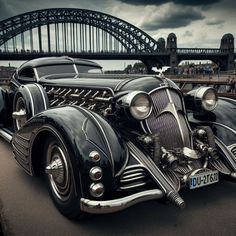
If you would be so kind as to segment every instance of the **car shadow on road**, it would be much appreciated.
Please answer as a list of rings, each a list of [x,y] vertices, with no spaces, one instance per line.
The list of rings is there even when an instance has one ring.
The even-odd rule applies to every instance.
[[[206,187],[193,190],[185,189],[180,192],[182,198],[186,201],[187,207],[182,210],[169,203],[163,203],[155,200],[144,202],[117,213],[101,215],[94,215],[83,221],[72,221],[67,219],[60,214],[53,205],[47,192],[46,183],[43,178],[30,177],[19,168],[17,172],[18,177],[23,184],[22,191],[30,191],[33,196],[27,196],[28,201],[35,201],[34,211],[36,211],[41,222],[40,229],[44,227],[43,232],[50,232],[55,229],[54,223],[60,236],[65,233],[69,235],[74,235],[79,232],[83,235],[158,235],[211,235],[216,232],[219,234],[235,235],[236,231],[235,221],[236,215],[236,206],[235,202],[236,196],[236,184],[225,181]],[[32,225],[37,224],[37,220],[31,217],[26,220],[30,219]],[[43,222],[44,216],[47,216],[47,220]],[[31,212],[26,212],[26,214],[31,214]]]
[[[111,235],[113,231],[114,235],[130,235],[134,234],[138,235],[145,234],[151,235],[151,232],[157,236],[157,233],[165,235],[179,234],[186,235],[198,233],[211,233],[215,228],[215,232],[220,232],[220,227],[223,227],[224,222],[224,215],[231,215],[232,220],[236,218],[236,208],[233,200],[236,199],[236,187],[234,183],[222,182],[217,184],[200,189],[192,190],[187,190],[181,191],[181,195],[187,204],[186,209],[181,210],[169,203],[163,204],[157,201],[151,201],[139,204],[121,212],[107,215],[98,215],[84,222],[80,222],[80,227],[89,228],[91,235],[100,234]],[[218,219],[221,215],[221,224],[218,224]],[[232,205],[231,212],[229,210],[230,205]],[[230,236],[231,229],[229,229],[229,234]],[[232,228],[234,224],[232,221]]]

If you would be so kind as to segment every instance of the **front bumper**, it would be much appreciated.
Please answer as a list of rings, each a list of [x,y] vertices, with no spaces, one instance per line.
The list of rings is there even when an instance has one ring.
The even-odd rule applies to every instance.
[[[81,198],[80,203],[80,207],[82,211],[89,213],[95,214],[99,214],[110,213],[120,211],[138,203],[149,200],[158,199],[162,198],[164,195],[163,191],[159,189],[152,189],[154,190],[149,190],[133,194],[132,195],[117,199],[111,200],[101,201],[91,200],[83,198]]]

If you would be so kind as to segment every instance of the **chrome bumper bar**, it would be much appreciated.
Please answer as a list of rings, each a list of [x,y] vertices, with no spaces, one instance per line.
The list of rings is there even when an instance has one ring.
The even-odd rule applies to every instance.
[[[86,198],[81,198],[80,202],[80,206],[81,210],[88,213],[97,214],[110,213],[120,211],[138,203],[149,200],[158,199],[163,198],[164,194],[161,190],[157,189],[152,189],[154,190],[149,190],[133,194],[132,195],[117,199],[112,200],[100,201],[85,199]]]

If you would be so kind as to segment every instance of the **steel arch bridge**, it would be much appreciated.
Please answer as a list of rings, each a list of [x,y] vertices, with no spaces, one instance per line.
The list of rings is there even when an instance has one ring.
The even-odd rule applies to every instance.
[[[140,60],[146,65],[149,72],[153,66],[159,66],[168,65],[175,68],[183,60],[210,60],[218,64],[222,70],[230,70],[234,69],[234,62],[236,58],[236,52],[234,49],[234,38],[232,34],[226,34],[222,37],[220,48],[177,48],[177,37],[172,33],[167,37],[167,41],[160,37],[157,41],[141,30],[125,21],[110,15],[92,10],[68,8],[55,8],[32,11],[0,21],[0,60],[27,60],[40,57],[67,55],[73,57],[80,57],[90,59],[115,60],[120,59],[127,59]]]
[[[158,42],[141,30],[125,21],[104,13],[84,9],[62,8],[56,8],[54,9],[47,9],[34,11],[15,16],[7,19],[0,22],[0,46],[4,45],[5,49],[9,47],[10,41],[12,38],[11,50],[16,51],[20,41],[22,51],[26,49],[26,40],[28,40],[30,47],[28,50],[35,50],[36,40],[38,45],[38,52],[45,50],[42,44],[46,44],[47,51],[51,53],[53,46],[55,52],[62,51],[66,52],[71,51],[75,52],[84,51],[94,52],[104,50],[102,51],[120,50],[136,52],[152,52],[158,50]],[[42,27],[46,27],[46,36],[42,31]],[[37,28],[37,33],[33,30]],[[16,37],[20,35],[20,40]],[[27,31],[30,33],[26,36]],[[36,33],[38,37],[35,39]],[[80,43],[78,46],[78,40]]]

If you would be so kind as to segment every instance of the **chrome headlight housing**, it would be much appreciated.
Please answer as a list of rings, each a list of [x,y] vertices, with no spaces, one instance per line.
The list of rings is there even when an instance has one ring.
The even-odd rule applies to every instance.
[[[209,89],[211,88],[207,89],[204,93],[202,97],[202,106],[205,110],[210,111],[214,110],[217,105],[217,101],[218,101],[217,95],[214,89]]]
[[[147,118],[150,114],[152,110],[152,102],[150,97],[146,92],[140,91],[133,91],[120,98],[117,103],[118,103],[120,108],[125,108],[126,113],[133,118],[139,120],[143,120]]]
[[[217,105],[218,99],[215,89],[211,87],[201,87],[199,88],[188,92],[186,99],[186,105],[187,109],[200,110],[210,111],[214,110]]]

